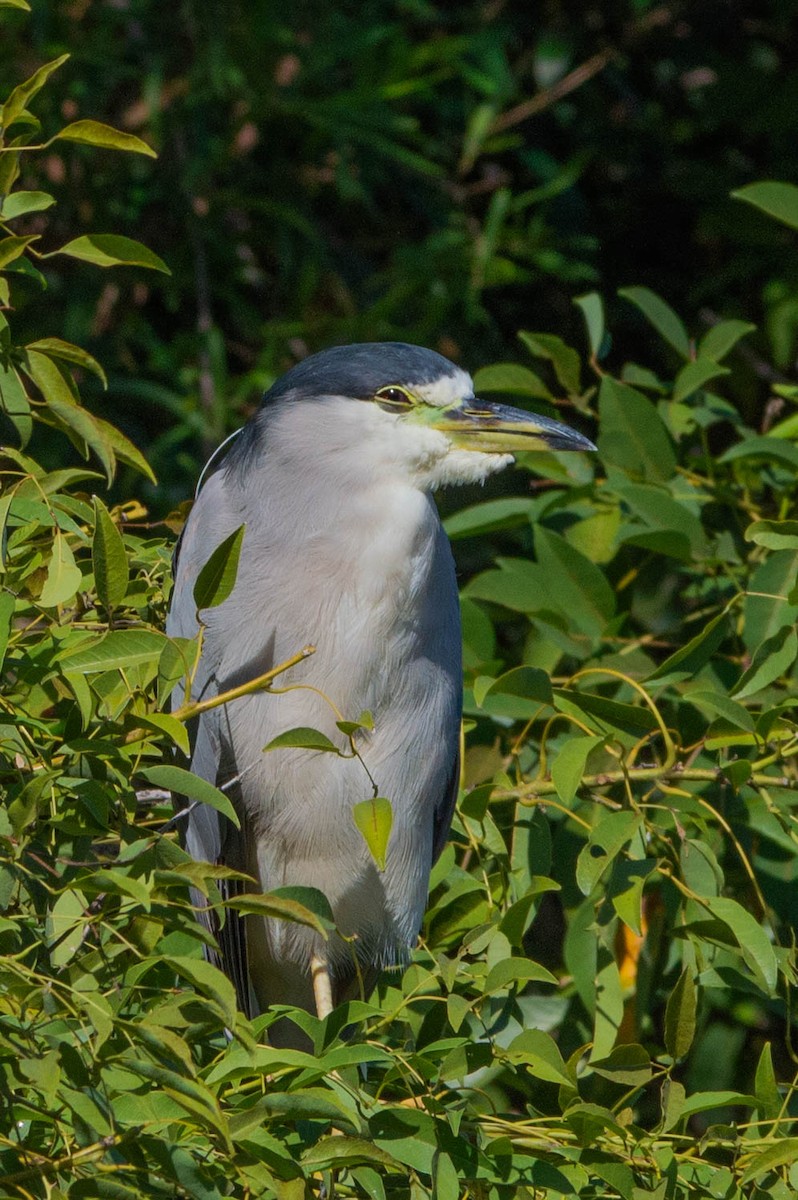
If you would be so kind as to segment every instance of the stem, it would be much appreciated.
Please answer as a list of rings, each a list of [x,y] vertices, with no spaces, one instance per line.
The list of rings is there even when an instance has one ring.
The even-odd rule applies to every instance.
[[[648,768],[635,768],[584,775],[581,782],[584,787],[603,787],[627,781],[668,781],[674,779],[699,782],[727,782],[722,769],[685,767],[677,762],[670,766],[666,765]],[[550,780],[534,780],[521,787],[513,789],[497,789],[493,793],[493,800],[515,799],[533,803],[540,797],[556,794],[556,785]],[[762,773],[754,773],[745,782],[755,787],[791,788],[796,786],[796,780],[786,776],[773,776]]]
[[[201,701],[185,703],[171,714],[175,719],[185,722],[200,714],[242,697],[268,688],[270,683],[277,677],[315,653],[315,647],[308,645],[289,659],[254,679],[222,693]]]

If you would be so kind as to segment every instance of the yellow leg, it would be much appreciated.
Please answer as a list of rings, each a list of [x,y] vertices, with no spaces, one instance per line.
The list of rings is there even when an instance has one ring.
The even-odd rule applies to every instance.
[[[320,1019],[324,1019],[329,1015],[333,1008],[331,980],[328,965],[325,959],[315,954],[311,959],[311,971],[317,1014]]]

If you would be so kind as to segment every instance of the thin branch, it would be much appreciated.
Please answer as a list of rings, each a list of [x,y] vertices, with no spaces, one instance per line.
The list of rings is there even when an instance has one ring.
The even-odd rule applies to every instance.
[[[588,59],[551,86],[503,113],[494,120],[491,131],[495,133],[504,131],[547,109],[581,86],[604,69],[618,54],[613,48],[607,48]]]

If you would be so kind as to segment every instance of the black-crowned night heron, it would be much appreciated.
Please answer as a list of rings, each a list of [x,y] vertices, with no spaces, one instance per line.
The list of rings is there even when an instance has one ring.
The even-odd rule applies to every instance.
[[[442,485],[480,482],[512,461],[515,450],[594,450],[581,434],[547,418],[476,399],[470,376],[436,352],[398,342],[337,347],[308,357],[272,386],[256,414],[209,469],[181,539],[167,633],[192,638],[199,630],[193,586],[212,550],[243,524],[246,528],[234,591],[223,604],[203,611],[204,638],[192,699],[208,698],[256,678],[312,643],[316,653],[281,678],[282,694],[260,691],[203,712],[192,731],[192,771],[228,791],[242,824],[239,830],[210,807],[192,806],[185,820],[185,846],[195,858],[245,871],[265,891],[289,885],[313,886],[326,894],[342,936],[325,941],[309,927],[257,916],[229,915],[222,928],[212,927],[243,1012],[253,1015],[274,1004],[296,1005],[325,1015],[332,1005],[373,985],[381,967],[405,961],[420,929],[432,865],[445,845],[458,786],[461,703],[461,641],[458,597],[452,553],[430,493]],[[393,812],[384,870],[379,868],[352,816],[353,806],[374,794],[364,767]],[[292,747],[263,752],[275,736],[300,726],[320,730],[344,753],[344,757]],[[356,733],[357,758],[337,724],[340,715],[355,722],[364,709],[373,715],[373,730]],[[285,1020],[271,1030],[275,1041],[295,1042],[299,1031]]]

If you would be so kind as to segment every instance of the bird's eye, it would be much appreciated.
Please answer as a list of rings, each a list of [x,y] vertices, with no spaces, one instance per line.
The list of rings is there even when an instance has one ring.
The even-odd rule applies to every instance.
[[[405,411],[413,406],[413,399],[404,389],[397,386],[390,386],[379,389],[375,394],[375,399],[380,406],[387,411]]]

